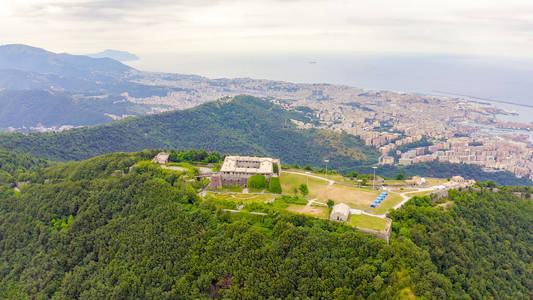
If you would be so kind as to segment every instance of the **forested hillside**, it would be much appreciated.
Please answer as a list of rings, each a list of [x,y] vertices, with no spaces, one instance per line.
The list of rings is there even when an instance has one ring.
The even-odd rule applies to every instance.
[[[85,125],[94,125],[108,122],[113,119],[103,114],[85,107],[81,104],[76,102],[70,97],[64,94],[54,92],[38,90],[32,90],[30,91],[0,91],[0,128],[14,127],[18,128],[42,125],[46,127],[66,125],[82,126]]]
[[[506,187],[501,192],[493,193],[486,189],[479,192],[471,191],[459,192],[451,190],[449,199],[453,204],[449,210],[436,207],[427,197],[410,200],[405,207],[389,214],[393,221],[393,229],[398,240],[405,238],[412,240],[415,244],[430,255],[437,272],[446,276],[446,281],[441,282],[452,291],[447,294],[459,299],[526,299],[533,297],[533,201],[521,199],[513,195]]]
[[[154,164],[140,162],[151,157],[155,152],[146,151],[139,153],[111,154],[81,162],[73,162],[47,168],[33,168],[30,184],[21,187],[21,192],[0,196],[0,298],[35,299],[126,299],[209,298],[213,297],[251,299],[268,298],[411,299],[415,297],[446,299],[471,299],[494,298],[528,299],[532,291],[533,207],[531,201],[519,200],[506,191],[495,194],[487,192],[458,192],[451,195],[454,205],[447,209],[436,207],[426,198],[417,198],[392,215],[394,234],[390,244],[342,224],[286,213],[257,216],[245,214],[234,215],[222,212],[217,202],[199,197],[180,172],[163,169]]]
[[[307,119],[303,113],[286,111],[271,102],[248,96],[238,96],[230,101],[227,99],[209,103],[187,110],[128,119],[90,128],[81,128],[58,133],[39,133],[27,135],[19,134],[6,134],[0,136],[0,148],[25,152],[52,160],[80,160],[107,153],[122,151],[136,151],[153,148],[169,148],[182,149],[196,148],[243,155],[261,155],[279,157],[286,163],[309,164],[313,166],[323,166],[323,159],[331,159],[330,167],[340,169],[350,166],[375,163],[379,154],[374,148],[365,146],[359,139],[353,136],[320,130],[299,130],[289,119]]]
[[[45,167],[50,166],[50,162],[45,160],[33,157],[27,154],[17,154],[4,151],[0,151],[0,197],[3,197],[13,193],[13,188],[16,184],[18,182],[27,180],[33,172]]]

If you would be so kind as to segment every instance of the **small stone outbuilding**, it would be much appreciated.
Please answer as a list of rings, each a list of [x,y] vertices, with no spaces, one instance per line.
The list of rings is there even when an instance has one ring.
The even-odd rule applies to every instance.
[[[334,221],[338,221],[345,222],[347,221],[350,214],[350,210],[351,210],[349,206],[343,203],[340,203],[333,206],[330,216],[330,220]]]

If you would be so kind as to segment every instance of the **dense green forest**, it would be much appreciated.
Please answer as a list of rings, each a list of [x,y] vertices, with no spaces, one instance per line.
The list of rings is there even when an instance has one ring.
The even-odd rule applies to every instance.
[[[403,208],[391,214],[394,232],[390,244],[342,224],[293,214],[273,211],[266,216],[224,213],[218,201],[200,198],[181,173],[160,168],[157,164],[140,162],[152,158],[154,150],[137,153],[119,153],[49,167],[45,164],[30,163],[14,169],[28,170],[31,183],[21,187],[21,192],[0,195],[0,298],[35,299],[97,299],[240,298],[244,299],[275,298],[382,299],[405,298],[471,299],[494,298],[528,299],[533,289],[533,205],[531,200],[519,200],[503,187],[499,193],[466,191],[450,193],[454,205],[448,208],[437,207],[427,198],[414,198]]]
[[[242,155],[261,155],[279,157],[285,162],[307,164],[318,166],[322,164],[324,159],[331,159],[331,166],[335,168],[351,165],[371,164],[376,162],[379,154],[374,148],[365,146],[359,139],[351,135],[335,133],[323,130],[299,130],[289,119],[308,120],[304,113],[286,111],[269,101],[249,96],[238,96],[231,100],[226,99],[201,105],[192,109],[142,117],[135,117],[99,126],[87,128],[80,128],[59,133],[9,134],[0,135],[0,148],[26,153],[52,160],[64,161],[71,160],[80,160],[107,153],[123,151],[138,151],[151,148],[170,149],[186,149],[195,148]]]
[[[450,289],[452,298],[466,299],[470,297],[474,299],[527,299],[533,296],[533,201],[516,198],[507,188],[495,194],[484,188],[482,191],[450,191],[449,201],[453,201],[453,206],[448,210],[436,207],[427,197],[412,199],[401,209],[388,214],[393,220],[393,229],[398,240],[408,238],[424,251],[429,254],[438,274],[443,274],[446,278],[446,283],[441,283]]]
[[[4,151],[0,151],[0,197],[6,196],[14,193],[13,189],[17,183],[28,179],[33,172],[50,165],[49,161],[33,157],[27,154],[17,154]]]
[[[93,110],[88,109],[77,102],[69,95],[56,92],[31,90],[15,91],[4,90],[0,92],[0,128],[4,128],[13,127],[17,128],[25,126],[28,127],[36,127],[40,124],[46,127],[66,125],[72,125],[76,126],[101,124],[111,121],[111,118]]]

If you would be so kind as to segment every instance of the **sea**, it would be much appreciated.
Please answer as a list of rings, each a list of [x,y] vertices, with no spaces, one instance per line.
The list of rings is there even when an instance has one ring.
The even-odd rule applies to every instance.
[[[504,121],[533,123],[533,60],[510,58],[504,56],[498,57],[484,57],[449,55],[391,54],[341,53],[214,53],[196,52],[194,53],[138,53],[140,60],[128,62],[133,67],[147,71],[193,74],[214,78],[235,78],[246,77],[260,79],[280,80],[301,83],[326,83],[347,85],[365,89],[378,90],[386,90],[434,95],[461,95],[511,111],[517,114],[498,116]],[[533,142],[533,131],[530,138]]]

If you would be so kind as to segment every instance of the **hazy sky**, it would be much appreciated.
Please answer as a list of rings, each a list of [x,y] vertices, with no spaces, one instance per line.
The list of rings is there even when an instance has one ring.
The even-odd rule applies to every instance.
[[[13,43],[25,43],[58,52],[84,53],[99,51],[109,48],[129,51],[135,53],[173,52],[263,52],[267,53],[286,52],[296,53],[305,52],[427,53],[481,55],[533,59],[533,0],[410,0],[359,0],[355,1],[335,0],[330,1],[314,0],[141,0],[0,0],[0,44]]]

